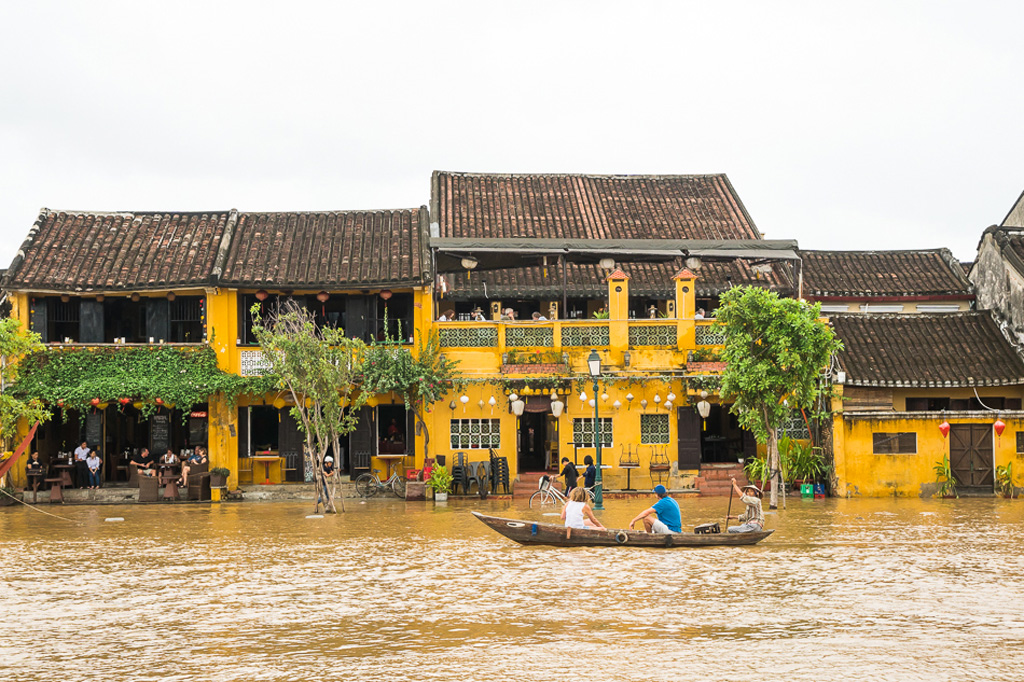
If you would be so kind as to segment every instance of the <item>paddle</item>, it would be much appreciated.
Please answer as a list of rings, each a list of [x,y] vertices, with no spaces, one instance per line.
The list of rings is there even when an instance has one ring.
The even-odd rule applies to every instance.
[[[734,494],[734,490],[735,486],[733,485],[730,489],[730,496],[729,500],[726,521],[725,527],[727,533],[728,531],[731,512],[731,505]]]

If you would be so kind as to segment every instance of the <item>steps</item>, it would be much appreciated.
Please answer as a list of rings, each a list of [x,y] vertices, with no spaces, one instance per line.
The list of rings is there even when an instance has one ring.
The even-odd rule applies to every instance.
[[[538,489],[541,476],[546,474],[543,472],[520,472],[512,486],[513,498],[527,498],[531,495]],[[553,484],[561,490],[562,488],[561,481],[557,480]]]
[[[735,477],[737,484],[741,487],[748,483],[742,464],[706,464],[701,467],[700,474],[695,480],[695,485],[698,489],[701,496],[708,496],[727,497],[731,494],[732,488],[730,478]]]

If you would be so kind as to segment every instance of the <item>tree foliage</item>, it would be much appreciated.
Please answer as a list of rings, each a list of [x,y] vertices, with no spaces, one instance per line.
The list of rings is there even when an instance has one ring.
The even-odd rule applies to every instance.
[[[753,432],[759,443],[767,445],[769,464],[773,472],[779,471],[778,429],[789,417],[791,410],[811,408],[826,388],[820,375],[830,367],[833,354],[843,347],[831,328],[820,319],[820,304],[811,305],[799,300],[779,297],[777,293],[753,287],[734,287],[722,296],[716,319],[724,328],[726,341],[722,356],[726,364],[720,391],[723,400],[734,400],[731,410],[736,415],[742,427]],[[776,507],[779,476],[773,476],[771,506]]]
[[[44,422],[49,419],[50,414],[40,397],[32,395],[19,395],[13,390],[24,368],[24,357],[41,350],[43,346],[38,335],[30,331],[22,329],[19,321],[12,318],[0,320],[0,442],[6,449],[17,430],[18,419],[26,419],[29,423]]]

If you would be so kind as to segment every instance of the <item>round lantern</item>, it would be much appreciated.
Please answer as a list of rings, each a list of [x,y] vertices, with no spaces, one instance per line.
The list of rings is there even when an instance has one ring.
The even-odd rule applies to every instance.
[[[613,407],[616,409],[620,409],[621,407],[621,402],[618,400],[616,400],[615,402],[614,400]]]
[[[581,392],[579,396],[579,398],[581,402],[585,402],[587,401],[587,397],[585,392]]]
[[[631,404],[634,399],[634,397],[632,393],[627,393],[626,397],[627,403],[627,409],[631,408]]]
[[[93,407],[97,407],[100,403],[100,399],[98,398],[92,398],[90,402]]]
[[[525,406],[525,402],[521,400],[516,400],[511,402],[511,407],[514,415],[518,417],[522,415],[524,411]]]
[[[661,398],[659,394],[656,393],[654,397],[654,401],[657,405],[658,404],[661,402]]]
[[[596,402],[595,399],[591,398],[588,402],[589,406],[591,407],[595,407]]]
[[[666,400],[664,404],[664,407],[668,410],[672,409],[673,404],[671,400]]]
[[[602,393],[601,396],[601,400],[605,402],[608,400],[609,396],[607,393]]]
[[[330,297],[329,293],[325,291],[320,291],[316,296],[317,300],[322,303],[324,303],[328,301]]]
[[[563,411],[565,406],[563,402],[557,399],[552,401],[551,406],[552,415],[556,418],[560,417]]]
[[[675,392],[671,392],[667,395],[666,400],[670,402],[675,401],[677,396],[673,393]]]
[[[158,405],[163,405],[164,403],[163,399],[158,397],[158,398],[155,399],[155,403]]]
[[[263,302],[269,297],[269,293],[265,290],[261,289],[256,292],[255,296],[258,301]]]
[[[381,291],[379,295],[382,299],[386,301],[390,299],[392,297],[392,293],[391,290],[386,289]]]
[[[648,401],[646,399],[642,399],[640,403],[641,407],[644,409],[646,409],[648,405]]]
[[[513,393],[509,394],[508,398],[510,402],[514,402],[518,400],[518,396],[517,394],[513,392]]]
[[[64,401],[65,400],[61,399],[57,401],[57,406],[63,408],[64,406]]]
[[[943,437],[947,437],[949,433],[951,427],[948,421],[944,421],[938,427],[943,436]]]
[[[123,397],[119,399],[119,403],[123,406],[124,406],[128,405],[131,401],[132,400],[126,397]]]
[[[459,399],[463,406],[464,412],[465,414],[466,408],[467,403],[468,405],[469,400],[468,396],[464,395],[462,395]]]
[[[997,419],[994,424],[993,427],[997,436],[1001,436],[1006,427],[1006,425],[1001,419]]]

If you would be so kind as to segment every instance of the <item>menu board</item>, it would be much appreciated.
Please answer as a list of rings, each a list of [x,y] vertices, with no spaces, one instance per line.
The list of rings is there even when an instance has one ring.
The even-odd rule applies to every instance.
[[[189,445],[193,447],[197,445],[206,445],[208,437],[208,421],[205,416],[201,417],[191,416],[189,420]]]
[[[170,416],[167,414],[156,414],[150,417],[150,432],[151,452],[158,456],[162,454],[171,447],[170,426]]]
[[[100,412],[88,412],[86,416],[85,428],[86,432],[85,438],[90,448],[96,448],[103,445],[103,414]]]

